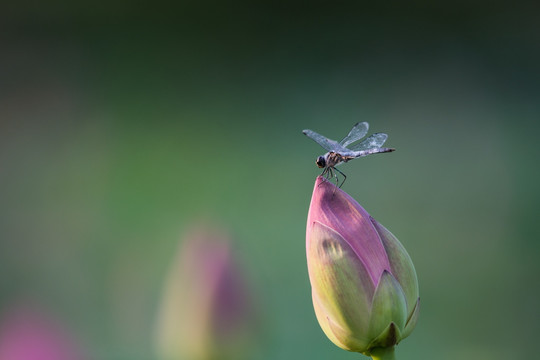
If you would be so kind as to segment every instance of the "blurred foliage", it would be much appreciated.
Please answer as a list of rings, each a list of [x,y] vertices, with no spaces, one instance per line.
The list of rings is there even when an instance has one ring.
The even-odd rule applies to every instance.
[[[532,358],[538,326],[539,231],[535,221],[540,198],[537,143],[540,85],[540,36],[537,5],[464,2],[364,5],[358,2],[285,2],[235,3],[95,2],[36,4],[23,1],[6,5],[0,19],[0,311],[28,298],[54,312],[98,359],[153,359],[152,339],[162,286],[181,233],[194,221],[210,217],[232,230],[237,249],[264,309],[266,327],[265,350],[258,359],[358,359],[331,344],[320,329],[313,312],[305,258],[305,223],[314,179],[319,172],[313,160],[324,151],[300,133],[307,127],[333,138],[342,138],[356,121],[369,121],[372,132],[387,132],[394,153],[356,160],[340,168],[349,176],[343,188],[402,241],[414,261],[419,278],[422,307],[416,332],[397,349],[400,360],[424,358],[455,359],[465,355],[479,359]]]

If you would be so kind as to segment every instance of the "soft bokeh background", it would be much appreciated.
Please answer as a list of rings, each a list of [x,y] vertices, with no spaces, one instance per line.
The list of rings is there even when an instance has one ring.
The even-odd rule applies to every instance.
[[[539,199],[540,61],[540,12],[538,6],[474,1],[388,3],[366,6],[358,2],[269,2],[265,3],[151,2],[52,2],[46,5],[23,1],[4,6],[0,14],[0,316],[21,301],[39,304],[66,326],[94,359],[154,359],[153,334],[165,276],[184,230],[198,219],[213,219],[234,234],[236,253],[242,261],[265,316],[265,338],[258,359],[357,359],[363,356],[340,350],[324,337],[313,314],[305,258],[305,220],[316,174],[315,157],[324,151],[300,133],[306,127],[339,140],[356,121],[369,121],[372,131],[387,132],[396,152],[357,160],[340,168],[349,176],[343,188],[401,240],[414,260],[419,278],[422,306],[417,330],[397,348],[398,359],[479,359],[534,358],[539,329],[540,261],[538,214]]]

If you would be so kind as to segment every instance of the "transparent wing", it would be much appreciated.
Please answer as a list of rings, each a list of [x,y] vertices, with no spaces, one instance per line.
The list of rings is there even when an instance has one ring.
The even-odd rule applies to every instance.
[[[348,147],[348,145],[353,143],[359,140],[364,137],[367,133],[369,128],[369,124],[366,122],[360,122],[356,124],[355,124],[349,133],[345,138],[341,140],[339,144],[343,146],[344,147]]]
[[[365,150],[357,151],[353,151],[348,154],[344,155],[346,156],[350,156],[354,158],[361,157],[373,154],[389,152],[392,152],[396,150],[392,148],[387,148],[375,147]]]
[[[302,131],[304,132],[303,133],[310,138],[316,142],[321,146],[328,151],[338,152],[340,153],[344,152],[348,152],[349,150],[345,148],[341,145],[335,141],[327,138],[311,130],[307,129]]]
[[[355,151],[361,151],[376,148],[380,148],[385,142],[388,136],[387,134],[383,133],[375,133],[368,137],[364,140],[357,144],[348,147],[350,150]]]

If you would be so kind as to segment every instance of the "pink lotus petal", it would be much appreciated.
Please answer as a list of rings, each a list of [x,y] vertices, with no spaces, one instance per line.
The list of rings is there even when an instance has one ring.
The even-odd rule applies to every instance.
[[[312,224],[317,221],[331,228],[340,234],[351,246],[367,270],[375,287],[381,275],[384,270],[391,271],[387,255],[378,233],[372,223],[370,215],[349,195],[319,175],[316,181],[308,214],[307,229],[307,238],[309,243]]]
[[[0,327],[0,360],[79,360],[83,359],[80,351],[71,338],[60,325],[51,319],[34,309],[22,307],[7,312],[3,317]]]

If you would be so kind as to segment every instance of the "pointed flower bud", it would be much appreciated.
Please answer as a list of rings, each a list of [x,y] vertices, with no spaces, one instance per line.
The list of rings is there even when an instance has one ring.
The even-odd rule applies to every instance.
[[[0,322],[0,360],[82,360],[84,357],[81,350],[70,333],[54,318],[32,306],[21,304],[2,314]]]
[[[319,323],[324,332],[333,343],[346,350],[360,353],[377,358],[388,349],[393,355],[393,347],[412,332],[417,321],[419,310],[419,295],[417,278],[413,264],[405,249],[395,236],[370,216],[352,197],[323,178],[318,176],[315,184],[308,216],[306,236],[307,261],[314,308]]]
[[[157,345],[160,359],[167,360],[233,360],[249,359],[255,341],[254,337],[256,325],[253,303],[244,278],[234,257],[228,237],[222,231],[201,227],[191,231],[186,235],[171,269],[166,283],[157,330]]]

